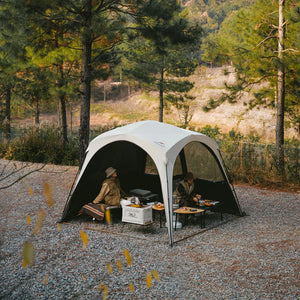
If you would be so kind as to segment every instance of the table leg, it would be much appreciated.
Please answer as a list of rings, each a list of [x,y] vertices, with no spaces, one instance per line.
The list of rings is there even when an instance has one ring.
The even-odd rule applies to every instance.
[[[160,228],[162,228],[162,211],[158,212],[160,213]]]
[[[175,232],[177,228],[177,216],[178,214],[176,212],[175,217]],[[173,227],[173,224],[172,225]]]

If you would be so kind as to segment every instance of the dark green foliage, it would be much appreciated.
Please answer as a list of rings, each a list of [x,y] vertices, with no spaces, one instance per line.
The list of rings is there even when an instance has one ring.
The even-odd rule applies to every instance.
[[[207,125],[205,126],[199,130],[199,132],[205,135],[215,139],[218,139],[221,133],[221,131],[219,127],[218,126],[212,127],[211,125]]]
[[[232,103],[238,100],[244,91],[249,92],[253,91],[253,99],[248,103],[250,109],[261,106],[275,108],[278,66],[283,63],[285,70],[285,109],[286,115],[290,120],[290,124],[300,132],[300,121],[298,116],[300,115],[300,105],[299,101],[300,89],[300,58],[299,54],[300,10],[299,2],[288,0],[285,1],[284,15],[287,23],[284,41],[284,57],[281,62],[278,57],[278,1],[256,0],[253,6],[249,7],[245,6],[241,9],[233,14],[228,14],[222,23],[218,32],[211,35],[206,42],[207,50],[203,58],[209,62],[222,63],[231,63],[234,67],[237,73],[237,79],[235,85],[226,85],[227,91],[223,96],[218,99],[210,99],[204,109],[206,111],[214,108],[226,101]],[[261,87],[258,85],[262,83],[269,83]]]
[[[15,139],[8,143],[1,143],[0,149],[7,148],[3,157],[10,160],[27,161],[39,163],[46,163],[68,165],[78,165],[78,144],[76,140],[71,139],[65,147],[63,146],[61,130],[55,126],[51,125],[45,125],[37,127],[33,127],[21,130],[19,139]]]
[[[279,181],[277,173],[275,144],[265,144],[260,142],[260,137],[253,135],[244,136],[239,132],[232,130],[227,134],[223,134],[218,126],[212,127],[208,125],[198,131],[217,140],[220,149],[230,176],[234,183],[243,182],[252,184],[273,185],[278,185]],[[0,142],[0,157],[8,159],[45,163],[49,163],[65,165],[78,165],[78,132],[73,132],[65,149],[63,146],[61,132],[57,127],[45,125],[45,126],[29,128],[21,130],[13,134],[19,136],[10,142]],[[285,152],[287,184],[300,187],[300,144],[299,140],[294,139],[285,141]],[[90,134],[91,140],[102,133],[112,129],[118,127],[118,123],[110,126],[100,126],[93,129]]]

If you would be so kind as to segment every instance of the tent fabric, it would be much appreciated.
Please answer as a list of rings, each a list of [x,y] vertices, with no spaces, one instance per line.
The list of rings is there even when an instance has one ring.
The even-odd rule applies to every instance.
[[[83,205],[93,200],[99,192],[102,182],[105,178],[105,169],[110,166],[116,167],[123,189],[125,184],[128,190],[133,187],[137,188],[143,186],[134,186],[135,182],[144,175],[146,155],[150,156],[155,164],[158,173],[158,177],[152,176],[148,183],[152,182],[154,187],[161,195],[165,208],[170,244],[173,245],[173,228],[171,225],[173,221],[173,172],[175,161],[177,157],[186,145],[192,142],[199,142],[207,147],[217,161],[224,176],[224,182],[220,183],[216,183],[210,182],[212,192],[218,184],[221,189],[221,198],[225,195],[226,203],[224,207],[230,208],[231,212],[240,215],[242,214],[236,195],[229,183],[227,175],[222,160],[217,143],[212,139],[202,134],[192,131],[179,128],[175,126],[164,123],[149,120],[138,122],[111,130],[100,135],[91,141],[86,152],[86,156],[76,182],[64,209],[61,221],[64,221],[75,216]],[[153,184],[156,180],[157,184]]]

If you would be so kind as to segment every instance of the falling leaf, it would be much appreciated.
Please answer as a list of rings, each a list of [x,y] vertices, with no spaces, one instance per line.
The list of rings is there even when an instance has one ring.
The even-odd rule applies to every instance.
[[[38,212],[36,225],[35,226],[33,233],[36,235],[38,235],[42,227],[43,223],[45,219],[45,213],[44,209],[40,209]]]
[[[131,260],[132,262],[130,254],[128,250],[129,249],[124,249],[124,255],[127,261],[128,266],[132,265],[131,264]]]
[[[87,246],[88,242],[88,238],[86,233],[82,230],[80,230],[80,235],[83,242],[83,249],[85,250]]]
[[[120,273],[124,273],[123,272],[122,266],[120,260],[116,260],[116,262],[118,266]]]
[[[134,291],[134,287],[130,282],[129,287],[130,291],[133,292]]]
[[[27,241],[25,241],[23,245],[23,268],[25,268],[29,265],[33,264],[34,258],[34,248],[33,244]]]
[[[107,263],[107,268],[109,273],[112,274],[112,267],[110,263]]]
[[[148,288],[150,289],[152,285],[152,278],[151,273],[148,273],[147,275],[147,279],[146,280]]]
[[[45,274],[43,282],[44,285],[47,285],[48,283],[48,274]]]
[[[28,190],[30,195],[33,196],[33,192],[32,187],[29,186]]]
[[[31,223],[31,220],[30,215],[27,214],[26,216],[27,222],[30,226]]]
[[[108,289],[106,285],[102,283],[101,283],[99,287],[100,291],[102,291],[103,299],[107,299],[108,293]]]
[[[52,191],[52,187],[53,186],[49,185],[46,181],[43,185],[44,196],[49,207],[53,207],[54,203],[52,195],[53,194]]]
[[[108,224],[111,224],[111,215],[110,210],[106,209],[105,212],[105,218]]]
[[[160,281],[160,279],[157,271],[155,270],[153,270],[152,273],[154,277],[157,281]]]
[[[57,227],[60,232],[61,230],[61,224],[59,223],[57,223]]]

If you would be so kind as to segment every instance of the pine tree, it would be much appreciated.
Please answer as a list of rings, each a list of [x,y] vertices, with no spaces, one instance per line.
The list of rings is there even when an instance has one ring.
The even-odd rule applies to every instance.
[[[137,36],[129,45],[125,50],[125,56],[129,62],[123,71],[129,77],[141,83],[144,88],[155,90],[159,92],[159,121],[163,123],[164,98],[164,94],[170,90],[174,86],[172,77],[187,77],[193,73],[197,65],[197,61],[192,57],[194,49],[199,47],[199,42],[202,31],[198,26],[192,26],[189,24],[187,12],[182,9],[176,0],[163,1],[157,0],[155,1],[149,1],[149,4],[144,6],[143,18],[140,20],[135,28]]]
[[[256,84],[262,82],[269,82],[269,86],[253,93],[254,97],[249,106],[251,108],[258,106],[270,106],[277,109],[276,114],[276,137],[277,159],[278,171],[283,181],[284,179],[284,115],[285,111],[299,111],[299,89],[298,79],[300,74],[299,63],[299,45],[297,45],[297,36],[299,33],[299,18],[300,4],[292,0],[286,0],[272,1],[272,5],[266,0],[257,0],[251,9],[243,9],[224,22],[221,29],[216,37],[215,46],[218,50],[211,59],[222,58],[222,61],[232,62],[237,72],[237,84],[231,86],[227,86],[229,93],[224,95],[217,101],[211,100],[205,109],[213,108],[224,101],[228,100],[232,102],[237,101],[242,91],[251,91]],[[300,119],[296,117],[293,121],[296,126]],[[292,113],[289,117],[293,117]]]
[[[11,103],[15,86],[19,80],[18,75],[24,65],[25,57],[25,47],[27,44],[27,37],[25,29],[25,22],[24,15],[20,8],[22,5],[21,0],[19,1],[11,0],[13,1],[1,1],[0,8],[0,95],[4,108],[4,112],[0,119],[0,121],[4,122],[4,129],[6,137],[10,139],[11,131]],[[16,20],[13,23],[12,20]]]

